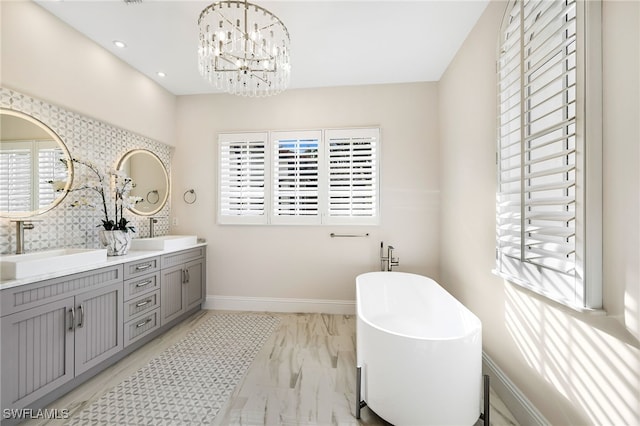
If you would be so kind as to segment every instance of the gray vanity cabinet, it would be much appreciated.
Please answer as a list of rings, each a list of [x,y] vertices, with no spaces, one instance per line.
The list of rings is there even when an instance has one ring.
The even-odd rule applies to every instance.
[[[198,309],[204,299],[206,247],[202,246],[158,256],[145,257],[137,260],[36,282],[0,289],[0,404],[3,409],[18,409],[43,403],[66,388],[67,390],[157,335]]]
[[[23,407],[54,390],[74,377],[74,333],[70,311],[75,307],[75,297],[68,297],[45,305],[6,316],[1,318],[2,336],[1,360],[2,384],[2,399],[1,403],[3,408]]]
[[[119,307],[123,306],[123,285],[119,283],[104,287],[76,296],[75,353],[75,374],[78,375],[119,352],[123,347],[122,327],[123,323],[123,310]]]
[[[125,282],[125,296],[124,313],[125,317],[124,332],[124,343],[126,347],[159,329],[160,325],[160,257],[155,257],[125,264],[125,278],[129,278]]]
[[[0,320],[2,332],[1,358],[2,386],[2,408],[24,407],[120,351],[123,346],[122,326],[123,318],[121,309],[123,297],[122,266],[115,266],[8,289],[1,292],[2,316]]]
[[[166,324],[186,312],[202,303],[204,295],[205,259],[206,247],[198,247],[198,248],[182,251],[162,256],[161,261],[161,324]]]

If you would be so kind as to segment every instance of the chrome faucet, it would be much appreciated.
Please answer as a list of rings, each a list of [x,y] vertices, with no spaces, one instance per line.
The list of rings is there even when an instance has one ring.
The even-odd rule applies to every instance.
[[[399,266],[399,258],[394,258],[393,253],[394,247],[390,245],[387,248],[387,257],[384,256],[384,245],[381,240],[380,247],[380,251],[381,271],[392,271],[393,266]]]
[[[22,220],[18,220],[14,221],[16,224],[16,254],[24,254],[24,231],[25,229],[29,230],[34,229],[34,224],[30,222]]]
[[[149,218],[150,232],[150,238],[153,238],[155,235],[155,227],[154,225],[159,221],[155,218],[151,217]]]
[[[387,255],[388,261],[387,259],[388,265],[388,271],[392,271],[393,266],[399,266],[399,258],[395,258],[393,257],[393,253],[394,247],[390,245],[389,245],[387,249]]]

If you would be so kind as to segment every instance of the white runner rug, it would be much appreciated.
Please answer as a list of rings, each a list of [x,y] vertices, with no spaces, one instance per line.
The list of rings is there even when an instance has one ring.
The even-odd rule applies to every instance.
[[[72,425],[90,424],[99,425],[127,425],[210,424],[245,374],[260,349],[278,325],[279,319],[273,316],[260,314],[214,314],[192,331],[181,341],[166,350],[130,377],[109,391],[88,407],[73,416],[68,423]]]

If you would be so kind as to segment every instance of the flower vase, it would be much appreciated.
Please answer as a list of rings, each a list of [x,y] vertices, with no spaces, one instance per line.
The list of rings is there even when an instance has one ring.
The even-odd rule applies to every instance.
[[[118,230],[113,230],[109,231],[105,230],[99,230],[99,240],[103,247],[107,249],[107,256],[118,256],[127,254],[131,244],[131,233],[126,231]]]

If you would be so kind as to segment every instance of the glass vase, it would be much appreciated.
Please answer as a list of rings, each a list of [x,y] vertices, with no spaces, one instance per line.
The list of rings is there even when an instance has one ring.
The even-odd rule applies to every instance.
[[[131,244],[131,233],[126,231],[118,230],[113,230],[109,231],[105,230],[99,230],[99,240],[103,247],[107,249],[107,256],[118,256],[127,254]]]

